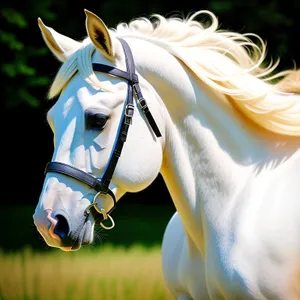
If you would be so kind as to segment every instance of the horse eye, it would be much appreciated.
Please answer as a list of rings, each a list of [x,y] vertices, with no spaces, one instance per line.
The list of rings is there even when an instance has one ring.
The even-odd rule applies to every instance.
[[[87,129],[100,130],[100,131],[104,129],[108,120],[109,116],[102,113],[96,113],[89,111],[87,111],[86,114],[86,124]]]

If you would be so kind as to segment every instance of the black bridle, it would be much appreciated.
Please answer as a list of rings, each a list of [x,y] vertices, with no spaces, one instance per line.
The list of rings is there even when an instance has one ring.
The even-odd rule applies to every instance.
[[[92,203],[86,209],[85,213],[89,214],[92,207],[101,215],[101,219],[97,219],[100,223],[105,220],[116,206],[116,199],[114,193],[109,188],[110,183],[125,142],[127,137],[128,131],[131,124],[134,111],[134,105],[133,94],[134,94],[140,108],[156,136],[161,137],[160,131],[148,107],[145,99],[143,98],[139,84],[138,76],[135,72],[135,66],[133,57],[129,46],[125,40],[119,38],[124,51],[126,63],[126,71],[121,70],[114,67],[102,64],[93,63],[92,66],[94,71],[106,73],[127,80],[128,84],[128,88],[127,97],[124,103],[124,107],[120,122],[119,130],[117,134],[114,146],[110,158],[103,175],[100,179],[93,176],[73,166],[60,162],[56,162],[54,161],[47,163],[44,173],[53,172],[64,174],[80,181],[86,184],[92,188],[97,192]],[[113,207],[107,212],[102,208],[97,208],[96,199],[99,194],[109,195],[113,200]]]

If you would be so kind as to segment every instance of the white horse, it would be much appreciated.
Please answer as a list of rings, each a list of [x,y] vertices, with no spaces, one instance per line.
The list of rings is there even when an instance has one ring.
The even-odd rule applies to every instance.
[[[219,30],[217,17],[209,11],[200,11],[186,19],[156,15],[151,18],[137,18],[127,24],[121,23],[114,29],[108,29],[100,18],[86,10],[87,39],[76,41],[57,32],[38,21],[44,39],[51,52],[63,63],[49,91],[49,98],[59,97],[46,116],[54,135],[54,152],[51,163],[47,166],[44,185],[34,216],[34,222],[48,245],[66,250],[76,250],[93,240],[93,228],[96,221],[107,229],[114,225],[110,212],[125,192],[137,192],[148,186],[161,172],[177,210],[167,226],[162,244],[162,265],[166,284],[175,299],[300,299],[300,71],[292,70],[275,74],[277,63],[265,66],[266,46],[258,36]],[[210,24],[195,20],[202,15],[211,19]],[[136,71],[130,58],[130,48],[133,54]],[[137,101],[141,105],[133,111]]]

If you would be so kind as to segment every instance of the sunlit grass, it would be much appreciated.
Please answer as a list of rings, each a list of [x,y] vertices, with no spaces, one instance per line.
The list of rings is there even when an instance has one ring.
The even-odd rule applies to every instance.
[[[153,300],[171,299],[163,280],[161,269],[161,255],[159,247],[146,248],[139,246],[134,246],[128,249],[109,246],[104,246],[97,249],[82,249],[76,252],[65,252],[53,250],[46,253],[34,252],[29,248],[14,253],[0,252],[0,300],[22,299],[45,300],[51,299],[60,300],[87,300],[91,299],[118,300]]]

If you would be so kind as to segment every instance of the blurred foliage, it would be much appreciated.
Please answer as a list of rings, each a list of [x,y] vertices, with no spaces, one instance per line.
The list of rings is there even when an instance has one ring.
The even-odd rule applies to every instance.
[[[26,10],[16,7],[13,8],[8,6],[1,9],[0,14],[1,14],[2,24],[0,32],[1,54],[1,66],[2,92],[4,96],[2,98],[6,107],[14,107],[23,102],[33,107],[38,107],[40,103],[34,89],[38,87],[45,87],[49,82],[49,78],[38,76],[37,68],[34,62],[38,57],[47,53],[46,49],[43,49],[36,40],[30,40],[30,20],[37,11],[31,8],[36,7],[33,1],[27,2],[30,9]]]

